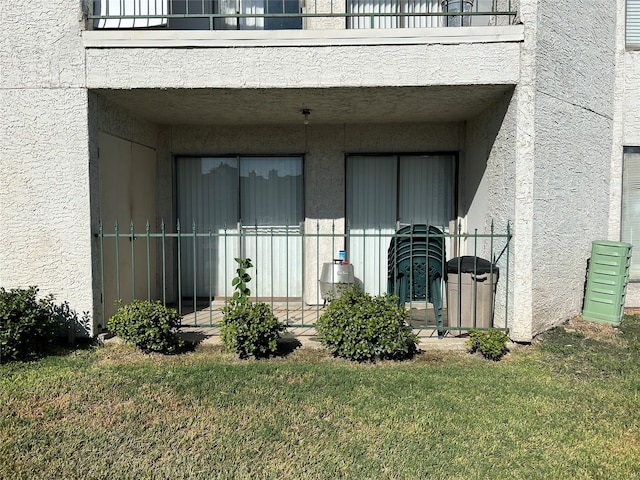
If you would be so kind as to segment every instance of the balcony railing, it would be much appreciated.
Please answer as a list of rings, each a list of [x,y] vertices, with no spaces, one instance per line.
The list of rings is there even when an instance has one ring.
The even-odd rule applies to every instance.
[[[94,0],[92,11],[89,16],[91,29],[130,29],[137,28],[179,30],[275,30],[378,29],[504,25],[513,24],[516,15],[511,0]]]
[[[506,328],[508,324],[510,285],[509,263],[511,234],[509,225],[501,232],[495,232],[492,224],[489,233],[463,233],[461,226],[448,233],[448,227],[410,225],[399,229],[363,226],[338,232],[339,226],[314,224],[308,232],[301,227],[268,227],[236,225],[232,228],[200,228],[194,224],[182,228],[178,221],[176,230],[168,230],[163,223],[154,233],[148,224],[142,228],[130,225],[105,229],[101,224],[97,235],[100,271],[101,325],[114,313],[117,300],[128,302],[134,299],[156,299],[175,307],[183,317],[183,325],[216,327],[222,317],[222,308],[232,295],[237,257],[251,258],[254,265],[250,286],[252,299],[269,303],[276,315],[290,327],[313,327],[333,295],[353,283],[372,295],[395,294],[407,309],[411,326],[417,329],[430,329],[441,337],[448,332],[463,332],[473,328]],[[337,253],[344,249],[344,264]]]

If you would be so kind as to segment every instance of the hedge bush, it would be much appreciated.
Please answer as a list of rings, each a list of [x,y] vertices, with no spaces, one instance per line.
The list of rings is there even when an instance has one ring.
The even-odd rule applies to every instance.
[[[220,326],[222,343],[230,350],[236,353],[242,358],[252,356],[256,358],[269,356],[277,351],[277,341],[284,329],[284,324],[276,318],[269,305],[262,302],[255,302],[247,301],[241,304],[232,299],[229,304],[223,308],[223,318]]]
[[[417,352],[418,336],[412,333],[406,321],[407,311],[397,304],[397,298],[392,296],[380,296],[372,297],[355,286],[344,291],[339,298],[333,300],[316,323],[318,337],[324,346],[337,356],[357,361],[370,361],[378,359],[402,359],[410,357]]]
[[[12,360],[25,360],[43,355],[49,352],[55,343],[60,337],[61,324],[53,301],[54,297],[50,295],[41,299],[37,299],[38,287],[30,287],[26,289],[14,289],[6,290],[0,287],[0,363]]]
[[[225,346],[230,350],[236,353],[242,358],[252,356],[256,358],[270,355],[277,351],[277,340],[285,329],[284,324],[275,317],[270,306],[262,302],[253,302],[249,300],[250,291],[247,285],[252,280],[247,270],[253,266],[250,259],[234,258],[238,264],[237,275],[232,281],[232,285],[235,289],[232,300],[223,309],[223,318],[220,326],[221,338]]]
[[[495,361],[500,360],[508,351],[506,344],[509,338],[505,333],[499,330],[493,329],[486,331],[482,331],[475,329],[471,329],[469,332],[469,338],[466,343],[469,353],[479,352],[486,358]]]
[[[155,352],[167,354],[176,353],[184,347],[185,343],[179,334],[181,319],[176,310],[165,306],[160,301],[133,300],[130,304],[120,305],[115,315],[108,320],[108,330],[128,343],[133,344],[145,352]]]

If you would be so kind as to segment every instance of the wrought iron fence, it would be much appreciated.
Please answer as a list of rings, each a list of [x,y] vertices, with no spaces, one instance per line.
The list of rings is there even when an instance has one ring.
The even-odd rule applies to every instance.
[[[299,227],[225,226],[218,228],[202,228],[192,223],[185,229],[178,220],[175,230],[169,230],[163,221],[154,232],[148,222],[142,229],[131,223],[124,229],[117,223],[107,232],[101,222],[97,235],[100,271],[101,314],[103,325],[115,311],[117,301],[127,302],[136,299],[158,300],[177,309],[185,326],[218,326],[224,306],[233,293],[232,281],[236,266],[234,258],[251,258],[255,267],[251,272],[252,299],[269,303],[276,314],[290,327],[312,327],[332,299],[343,289],[355,285],[372,295],[393,293],[408,310],[410,323],[414,328],[434,330],[440,337],[447,333],[461,333],[470,329],[507,328],[509,312],[510,225],[497,234],[492,223],[488,233],[463,233],[461,224],[449,231],[448,226],[408,225],[396,229],[362,226],[358,228],[338,223],[307,222]]]
[[[91,11],[88,17],[92,28],[101,29],[159,28],[174,30],[264,30],[307,29],[418,28],[456,26],[505,25],[514,23],[516,15],[513,0],[93,0]]]

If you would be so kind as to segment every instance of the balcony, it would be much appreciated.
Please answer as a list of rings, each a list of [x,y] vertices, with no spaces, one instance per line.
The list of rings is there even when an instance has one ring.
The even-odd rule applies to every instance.
[[[101,226],[97,232],[102,308],[98,315],[104,321],[114,313],[117,300],[128,303],[134,299],[157,299],[176,308],[182,317],[184,326],[201,327],[217,327],[222,317],[222,310],[232,293],[237,257],[250,257],[254,265],[250,272],[251,299],[268,303],[279,318],[290,327],[313,329],[316,321],[336,294],[355,285],[371,295],[393,294],[407,310],[409,324],[415,329],[425,330],[439,336],[464,333],[473,328],[507,328],[509,314],[511,233],[509,224],[499,229],[492,225],[489,232],[464,233],[461,225],[443,226],[410,225],[397,230],[378,227],[347,228],[340,234],[340,224],[332,223],[330,233],[321,233],[319,222],[307,221],[298,226],[268,227],[238,225],[216,229],[209,227],[200,228],[194,223],[181,227],[179,220],[175,231],[163,223],[154,231],[150,225]],[[327,267],[338,265],[350,268],[351,276],[326,275]],[[460,267],[461,258],[475,259],[470,271]],[[490,270],[480,271],[481,256],[491,260]],[[458,272],[469,271],[467,281],[461,278],[465,275],[452,274],[452,268]],[[334,259],[333,254],[341,250],[342,259]]]
[[[514,0],[182,0],[94,0],[92,11],[88,16],[90,29],[210,30],[330,30],[359,29],[386,29],[450,27],[502,26],[515,24]]]

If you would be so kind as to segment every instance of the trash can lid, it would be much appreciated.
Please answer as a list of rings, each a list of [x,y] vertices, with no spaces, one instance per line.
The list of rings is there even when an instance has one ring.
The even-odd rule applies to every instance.
[[[492,266],[491,262],[483,258],[472,256],[463,256],[461,257],[455,257],[447,262],[447,273],[457,274],[458,273],[469,273],[484,274],[493,272],[497,274],[499,273],[499,268],[494,265]],[[474,261],[475,263],[475,271],[474,268]]]

